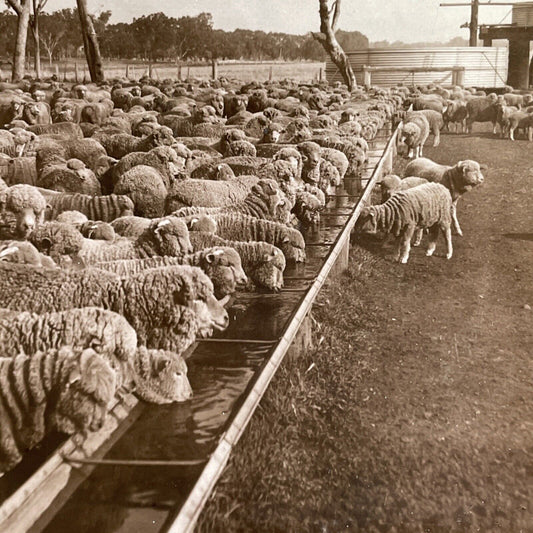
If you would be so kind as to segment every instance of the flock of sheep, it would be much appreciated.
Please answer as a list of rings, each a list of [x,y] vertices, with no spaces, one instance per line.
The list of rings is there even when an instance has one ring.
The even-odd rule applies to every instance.
[[[145,401],[163,403],[188,400],[192,393],[183,356],[196,340],[227,328],[230,319],[224,305],[237,289],[280,291],[287,262],[305,262],[304,227],[318,224],[328,196],[347,178],[357,180],[367,160],[368,143],[405,103],[405,92],[394,90],[348,91],[339,85],[278,82],[241,84],[224,78],[212,82],[141,79],[139,83],[117,78],[112,85],[92,86],[24,81],[19,84],[0,83],[0,346],[0,472],[9,470],[50,431],[81,432],[100,429],[117,392],[132,391]]]
[[[471,132],[474,122],[492,122],[496,134],[496,124],[500,125],[502,135],[507,131],[513,141],[516,128],[523,128],[530,141],[533,133],[533,107],[523,111],[505,104],[512,102],[520,107],[533,103],[533,95],[508,92],[500,96],[455,87],[452,91],[431,84],[410,94],[406,91],[405,107],[409,110],[396,112],[395,121],[403,121],[399,135],[398,152],[408,158],[414,158],[405,168],[403,179],[395,175],[384,176],[381,181],[382,204],[364,208],[358,221],[358,231],[373,233],[380,231],[395,235],[398,241],[393,259],[402,263],[407,263],[411,247],[420,245],[424,230],[428,231],[427,257],[434,254],[439,231],[443,233],[446,243],[446,258],[450,259],[453,253],[452,236],[452,227],[459,236],[463,235],[457,216],[457,202],[461,196],[484,181],[479,163],[472,160],[459,161],[453,166],[441,165],[423,157],[423,147],[431,133],[434,137],[433,147],[440,144],[440,131],[444,128],[450,130],[453,125],[460,124],[463,131]]]

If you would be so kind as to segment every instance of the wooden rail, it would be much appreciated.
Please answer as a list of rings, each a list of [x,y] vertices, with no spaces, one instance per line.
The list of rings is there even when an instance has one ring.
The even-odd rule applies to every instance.
[[[362,67],[363,77],[363,84],[368,90],[372,85],[372,72],[407,72],[413,75],[417,73],[432,72],[452,72],[452,85],[464,87],[465,68],[464,66],[442,67],[393,67],[369,66],[365,65]]]

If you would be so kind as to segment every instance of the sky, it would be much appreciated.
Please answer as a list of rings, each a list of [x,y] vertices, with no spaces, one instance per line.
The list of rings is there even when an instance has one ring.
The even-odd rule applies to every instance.
[[[111,23],[131,22],[132,18],[155,12],[163,11],[166,15],[178,18],[185,15],[196,15],[202,12],[212,13],[215,28],[231,31],[237,28],[300,34],[319,30],[318,0],[168,0],[164,2],[151,0],[88,0],[89,11],[96,14],[104,10],[112,10]],[[359,31],[365,34],[371,42],[380,40],[412,42],[435,41],[445,42],[457,36],[468,38],[468,29],[460,29],[460,25],[470,19],[470,7],[439,7],[440,0],[343,0],[339,27],[346,31]],[[480,6],[479,22],[487,24],[510,23],[510,6]],[[76,6],[74,0],[48,0],[46,11]],[[458,0],[441,0],[445,3]]]

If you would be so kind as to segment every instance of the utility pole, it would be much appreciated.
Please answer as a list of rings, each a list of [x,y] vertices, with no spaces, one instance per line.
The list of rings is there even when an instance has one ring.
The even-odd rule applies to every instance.
[[[457,7],[470,6],[471,10],[471,15],[470,22],[463,25],[460,27],[468,27],[470,32],[469,46],[476,47],[478,43],[478,37],[477,39],[479,24],[478,20],[479,6],[482,5],[495,6],[514,5],[514,2],[486,2],[480,3],[480,0],[471,0],[471,3],[448,3],[440,4],[440,7]]]
[[[478,20],[479,4],[479,0],[472,0],[471,9],[471,16],[469,28],[470,33],[469,46],[473,47],[477,47],[478,41],[477,35],[478,33]]]

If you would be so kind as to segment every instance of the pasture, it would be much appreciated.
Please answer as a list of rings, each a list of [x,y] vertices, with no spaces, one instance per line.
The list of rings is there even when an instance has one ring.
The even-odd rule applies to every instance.
[[[329,281],[314,308],[316,348],[297,360],[289,361],[279,370],[202,514],[197,531],[373,531],[527,531],[533,527],[533,487],[531,465],[531,434],[533,407],[531,402],[533,275],[533,218],[531,214],[533,183],[530,146],[525,140],[512,142],[494,137],[477,123],[472,136],[445,134],[439,148],[427,148],[426,156],[446,165],[468,158],[488,164],[485,183],[459,200],[458,213],[465,236],[454,236],[454,257],[448,262],[441,255],[445,243],[439,238],[436,258],[425,258],[423,249],[415,249],[407,266],[390,262],[390,249],[375,236],[354,236],[349,269],[337,279]],[[406,162],[399,160],[396,171],[400,173]]]

